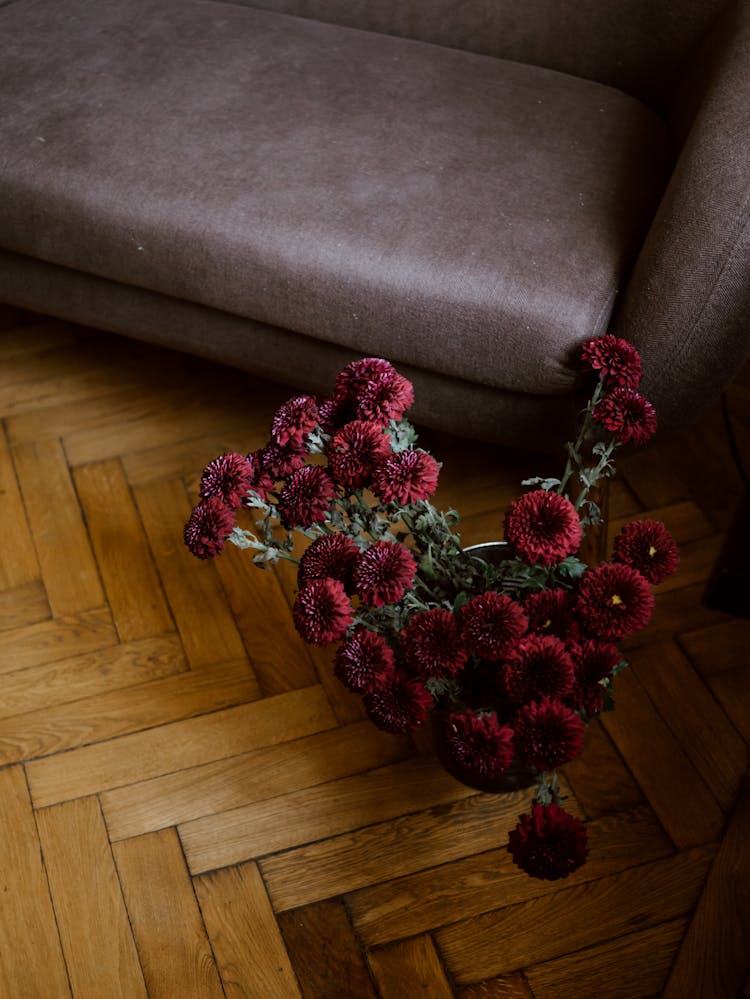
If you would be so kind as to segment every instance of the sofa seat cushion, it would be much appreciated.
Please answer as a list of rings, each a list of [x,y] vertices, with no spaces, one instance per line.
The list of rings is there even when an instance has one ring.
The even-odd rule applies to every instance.
[[[0,10],[0,246],[23,255],[228,312],[361,352],[498,388],[546,394],[568,391],[573,383],[572,352],[580,340],[604,329],[617,292],[637,252],[670,164],[670,148],[663,122],[640,102],[616,90],[546,69],[227,3],[171,0],[18,0]]]

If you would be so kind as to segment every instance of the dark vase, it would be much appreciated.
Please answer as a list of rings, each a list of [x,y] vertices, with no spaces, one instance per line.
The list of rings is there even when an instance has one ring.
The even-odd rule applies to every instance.
[[[507,793],[531,786],[535,783],[538,775],[537,771],[514,758],[504,772],[496,777],[483,774],[465,766],[452,755],[447,738],[446,726],[449,715],[460,707],[456,706],[452,708],[435,708],[431,714],[432,736],[436,757],[446,771],[463,784],[483,792],[496,793]]]
[[[465,703],[459,705],[447,703],[434,709],[431,716],[432,737],[435,753],[444,769],[463,784],[481,791],[493,793],[507,793],[531,786],[536,782],[538,772],[515,758],[501,775],[491,776],[475,771],[459,762],[452,753],[447,737],[446,725],[449,715],[456,711],[486,707],[491,703],[501,719],[510,713],[510,706],[499,702],[499,692],[495,689],[494,668],[489,664],[486,675],[476,671],[464,691]],[[504,541],[471,545],[464,549],[473,556],[481,558],[491,565],[497,565],[510,556],[510,546]]]

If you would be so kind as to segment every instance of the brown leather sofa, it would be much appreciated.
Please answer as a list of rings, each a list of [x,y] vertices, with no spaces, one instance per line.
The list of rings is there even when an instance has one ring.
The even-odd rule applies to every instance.
[[[750,8],[746,0],[258,0],[0,0],[0,301],[203,355],[306,388],[329,388],[334,371],[353,356],[373,353],[391,358],[416,383],[416,419],[463,434],[541,448],[557,442],[580,402],[574,360],[579,342],[607,329],[633,341],[645,357],[644,391],[656,403],[664,430],[677,428],[717,395],[750,352]]]

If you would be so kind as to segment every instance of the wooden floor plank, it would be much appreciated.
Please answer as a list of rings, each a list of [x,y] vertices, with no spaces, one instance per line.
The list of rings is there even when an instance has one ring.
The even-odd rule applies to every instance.
[[[350,831],[367,825],[469,796],[473,791],[459,784],[430,759],[418,758],[285,794],[218,814],[204,817],[180,825],[179,829],[190,871],[195,873],[255,858]]]
[[[527,790],[499,796],[475,795],[453,803],[379,824],[266,858],[260,864],[275,910],[282,911],[350,892],[364,887],[495,848],[529,803]],[[568,808],[574,814],[579,811],[572,800]]]
[[[411,999],[416,996],[425,999],[451,999],[454,994],[429,935],[404,940],[373,952],[370,959],[374,977],[377,981],[382,999]]]
[[[51,616],[51,612],[44,587],[40,578],[23,585],[9,589],[0,589],[0,632],[31,625],[47,619]]]
[[[517,904],[548,895],[555,889],[547,883],[530,878],[517,868],[505,846],[452,863],[389,881],[384,881],[348,895],[347,901],[354,925],[369,948],[437,929],[449,923],[479,915],[503,905]],[[674,850],[650,810],[642,807],[633,812],[607,816],[587,824],[589,851],[586,865],[568,879],[557,884],[558,890],[618,873],[631,867],[670,856]]]
[[[437,932],[436,941],[448,968],[459,983],[467,983],[509,972],[626,935],[636,925],[644,927],[688,915],[698,899],[714,852],[711,848],[701,847],[612,876],[546,895],[523,904],[509,906],[475,919],[453,925]]]
[[[161,634],[173,630],[173,623],[142,526],[120,463],[113,460],[85,466],[75,471],[75,482],[120,641],[126,642]],[[119,512],[116,521],[111,517],[114,509]]]
[[[527,968],[525,974],[536,996],[553,996],[557,999],[626,999],[661,995],[668,974],[686,927],[687,919],[679,918],[593,947],[587,948],[551,961]],[[680,999],[693,995],[711,995],[707,993],[691,992],[692,986],[680,994]]]
[[[638,649],[632,656],[632,669],[653,703],[658,703],[660,714],[684,749],[692,764],[712,791],[724,813],[728,812],[735,800],[748,764],[746,745],[710,692],[674,642],[664,642]]]
[[[526,981],[521,973],[491,979],[462,988],[457,994],[462,999],[535,999]]]
[[[335,726],[335,722],[321,687],[308,689],[236,706],[169,723],[31,762],[26,767],[34,804],[38,807],[131,784],[263,747],[297,739]]]
[[[117,638],[108,607],[19,626],[0,633],[0,673],[11,672],[91,653],[115,645]]]
[[[267,996],[276,999],[298,999],[301,994],[282,936],[257,867],[253,863],[205,875],[193,882],[228,999],[242,999],[253,996]]]
[[[42,997],[67,997],[71,994],[57,926],[41,856],[40,844],[22,767],[0,769],[0,811],[3,829],[3,847],[0,851],[0,889],[4,898],[0,908],[0,995],[15,999],[38,999]]]
[[[746,666],[750,661],[750,619],[733,618],[710,627],[687,632],[679,636],[678,641],[692,662],[704,676],[730,669]]]
[[[748,746],[750,746],[750,671],[746,665],[735,669],[728,669],[712,674],[708,678],[709,685],[714,695]]]
[[[37,818],[43,851],[69,974],[74,996],[137,999],[146,997],[146,989],[103,820],[96,798],[88,798],[37,812]]]
[[[160,832],[115,844],[114,853],[150,999],[221,999],[224,994],[192,884],[185,867],[178,839],[174,829]]]
[[[384,765],[410,755],[413,750],[408,739],[380,732],[367,722],[348,727],[322,732],[293,741],[252,751],[231,758],[219,760],[104,793],[102,803],[111,838],[115,840],[186,822],[197,817],[215,814],[278,795],[284,791],[307,787]]]
[[[719,839],[724,823],[724,815],[713,792],[692,764],[687,753],[659,713],[633,670],[626,670],[617,676],[615,688],[616,710],[602,716],[602,724],[628,762],[629,767],[676,846],[682,849]],[[688,796],[683,790],[686,784],[692,789]]]
[[[61,442],[53,437],[15,447],[13,453],[49,602],[55,615],[71,614],[102,606],[105,600],[99,573]]]
[[[3,499],[4,542],[0,554],[0,591],[19,588],[36,581],[40,578],[41,572],[34,543],[19,486],[15,466],[4,434],[0,425],[0,495]]]
[[[148,684],[99,695],[75,702],[0,720],[0,764],[35,758],[77,747],[253,700],[258,696],[257,686],[245,660],[214,667],[210,672],[187,673],[154,681]]]
[[[322,902],[281,914],[277,919],[297,976],[304,999],[330,999],[334,995],[357,997],[357,999],[376,999],[376,993],[364,959],[354,934],[343,903],[337,900]]]
[[[82,655],[8,673],[3,676],[3,693],[0,702],[0,718],[37,711],[170,676],[185,671],[186,664],[180,643],[175,635],[125,643]]]
[[[24,323],[14,322],[9,328],[3,321],[0,336],[0,361],[7,362],[12,358],[25,357],[27,364],[30,358],[35,364],[36,356],[47,351],[75,344],[79,333],[76,327],[58,320],[45,320],[41,318]]]
[[[231,549],[215,564],[230,606],[264,693],[268,697],[287,690],[308,686],[318,681],[308,647],[297,633],[291,621],[290,611],[275,572],[260,571],[253,564],[249,552]],[[264,607],[264,614],[259,616],[256,609],[260,606]],[[278,625],[286,619],[288,623],[285,628]]]
[[[584,750],[564,767],[565,775],[587,816],[593,818],[612,812],[626,812],[645,801],[642,792],[603,727],[600,719],[593,719],[587,728],[584,741]]]
[[[136,499],[172,613],[183,640],[188,660],[193,668],[200,668],[247,655],[246,650],[217,575],[215,565],[208,561],[200,561],[190,554],[182,540],[182,529],[190,515],[191,506],[180,480],[159,481],[136,491]],[[200,627],[191,626],[195,620],[200,620]]]
[[[690,994],[710,996],[714,999],[731,999],[740,994],[750,967],[750,772],[747,773],[741,794],[732,815],[703,892],[681,946],[663,995],[664,999],[679,999]]]

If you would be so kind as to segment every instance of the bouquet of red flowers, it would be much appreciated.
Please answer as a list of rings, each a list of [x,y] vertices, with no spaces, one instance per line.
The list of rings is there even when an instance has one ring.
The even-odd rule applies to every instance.
[[[594,487],[615,473],[613,454],[622,444],[644,444],[657,428],[653,406],[637,391],[642,367],[638,352],[624,340],[606,334],[584,343],[581,361],[597,379],[575,442],[567,444],[567,464],[561,478],[534,478],[523,483],[528,489],[506,510],[500,558],[461,547],[456,511],[440,511],[429,501],[438,484],[439,464],[417,444],[417,435],[405,415],[413,400],[413,387],[388,361],[374,357],[354,361],[339,373],[330,399],[299,395],[283,404],[273,417],[268,444],[249,455],[226,453],[209,462],[200,481],[200,500],[183,531],[186,545],[199,559],[217,556],[227,541],[250,551],[261,568],[287,558],[298,565],[298,591],[293,609],[294,624],[307,643],[339,643],[333,668],[340,681],[360,695],[372,723],[389,732],[406,733],[423,724],[432,711],[439,722],[435,736],[451,771],[479,787],[512,774],[511,786],[537,783],[533,806],[510,834],[508,847],[516,863],[532,876],[554,879],[566,876],[586,860],[586,835],[580,820],[563,811],[556,770],[581,752],[586,724],[601,711],[613,708],[613,678],[626,664],[616,643],[647,624],[654,604],[652,588],[676,569],[678,548],[662,523],[648,520],[629,522],[616,537],[612,560],[589,566],[580,558],[583,535],[603,522]],[[301,555],[295,554],[295,535],[309,539]]]

